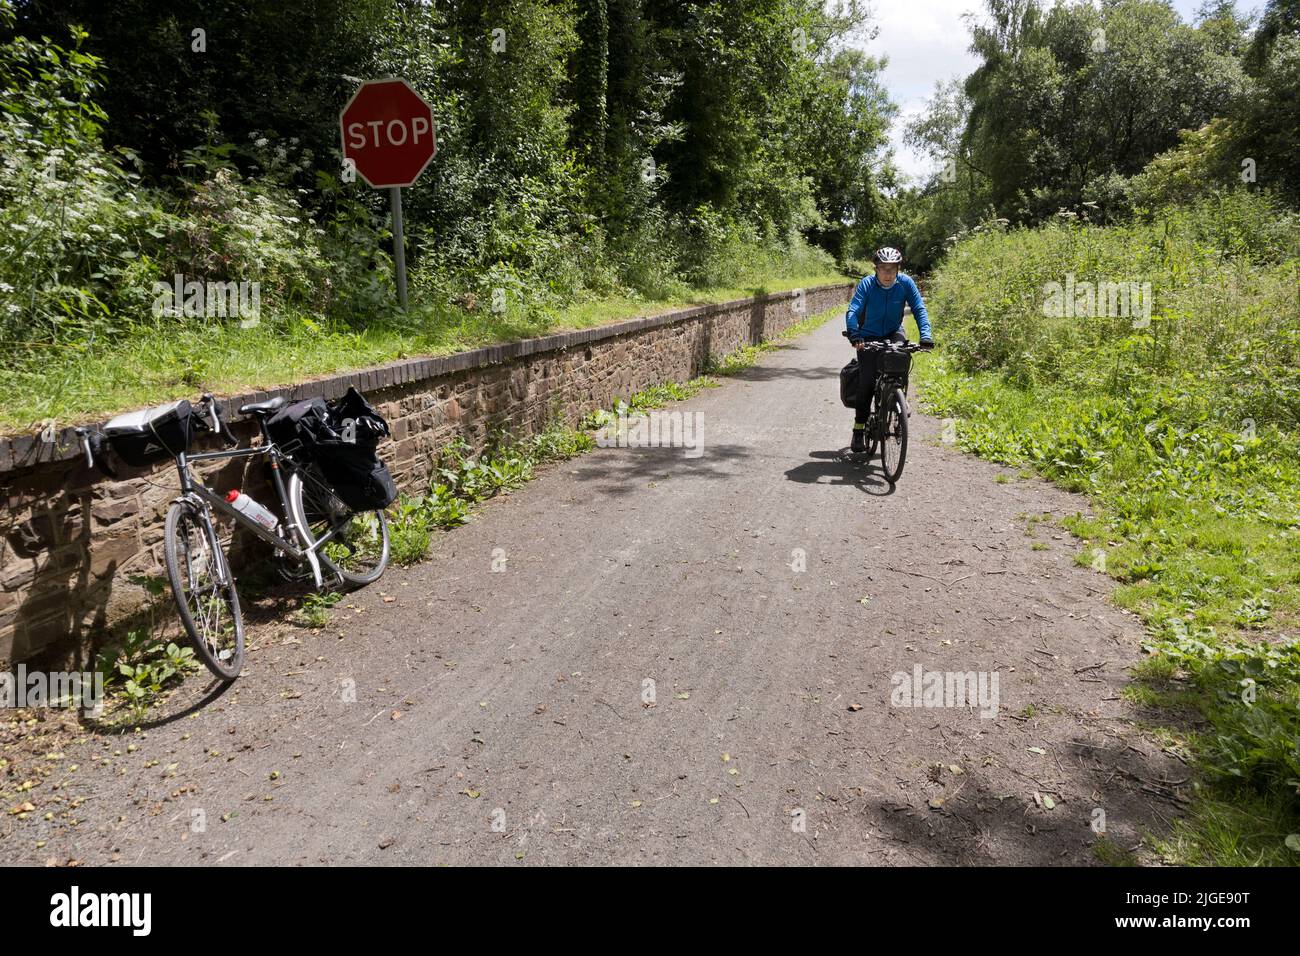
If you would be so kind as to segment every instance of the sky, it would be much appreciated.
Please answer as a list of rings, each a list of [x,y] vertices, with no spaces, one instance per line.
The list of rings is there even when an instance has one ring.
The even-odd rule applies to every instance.
[[[897,164],[904,174],[921,179],[933,170],[929,159],[911,151],[903,142],[903,131],[907,122],[923,111],[926,100],[932,95],[936,81],[953,77],[964,77],[974,70],[975,59],[967,50],[969,39],[962,12],[983,10],[983,0],[913,0],[907,4],[880,0],[873,4],[879,35],[862,46],[874,56],[888,55],[889,63],[883,75],[890,97],[901,109],[890,133]],[[1173,5],[1184,19],[1190,21],[1203,0],[1173,0]],[[1236,0],[1237,10],[1243,14],[1258,14],[1263,8],[1266,0]]]

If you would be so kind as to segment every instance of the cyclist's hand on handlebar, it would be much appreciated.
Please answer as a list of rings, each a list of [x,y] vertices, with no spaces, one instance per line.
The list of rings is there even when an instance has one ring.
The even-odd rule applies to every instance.
[[[919,344],[922,351],[932,351],[935,347],[935,343],[930,339],[922,339]]]

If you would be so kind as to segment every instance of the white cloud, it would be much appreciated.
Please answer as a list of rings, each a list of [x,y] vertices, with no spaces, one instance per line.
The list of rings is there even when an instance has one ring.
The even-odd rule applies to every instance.
[[[903,142],[904,126],[924,110],[926,99],[932,95],[936,82],[956,76],[964,77],[974,69],[977,61],[968,51],[969,35],[961,14],[983,7],[979,0],[919,0],[910,4],[883,3],[875,5],[874,12],[878,35],[863,46],[871,54],[889,59],[882,76],[890,96],[901,110],[890,132],[899,168],[904,174],[921,179],[932,170],[927,158],[908,149]]]

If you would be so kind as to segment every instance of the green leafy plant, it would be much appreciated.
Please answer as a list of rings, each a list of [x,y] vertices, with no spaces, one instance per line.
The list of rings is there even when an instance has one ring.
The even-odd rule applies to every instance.
[[[199,664],[191,647],[157,641],[150,630],[137,628],[128,631],[118,644],[101,650],[96,659],[95,667],[104,677],[106,690],[138,712],[145,710],[153,704],[172,686],[189,673],[198,669]]]
[[[313,592],[305,595],[302,606],[297,613],[299,618],[305,626],[313,629],[325,627],[329,622],[330,617],[329,610],[338,604],[342,597],[339,592]]]

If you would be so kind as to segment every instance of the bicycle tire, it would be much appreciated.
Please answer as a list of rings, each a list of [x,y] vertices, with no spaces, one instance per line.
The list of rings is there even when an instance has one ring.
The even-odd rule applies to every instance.
[[[390,538],[387,520],[383,511],[367,512],[353,512],[342,505],[320,476],[312,473],[312,468],[294,467],[288,483],[288,498],[293,520],[303,532],[309,547],[315,544],[319,533],[312,525],[321,526],[327,521],[346,521],[367,520],[370,515],[375,516],[379,541],[379,554],[373,566],[351,560],[347,563],[331,554],[328,545],[316,552],[321,564],[339,576],[345,584],[355,587],[365,586],[377,580],[385,571],[390,559]]]
[[[906,461],[908,438],[908,418],[905,397],[901,389],[895,389],[886,399],[882,417],[883,425],[881,440],[881,453],[883,470],[887,481],[892,485],[896,484],[902,474]],[[891,448],[896,453],[891,456]]]
[[[215,676],[226,682],[234,680],[241,672],[245,649],[242,616],[233,575],[207,513],[190,501],[174,501],[168,510],[164,532],[164,552],[167,574],[181,623],[198,656]],[[193,607],[187,597],[194,589],[197,559],[201,558],[204,572],[220,566],[228,583],[222,587],[215,576],[204,588],[205,594],[197,594]],[[232,647],[219,646],[213,641],[227,633],[219,614],[221,605],[229,609]],[[179,548],[183,533],[185,544],[183,560]],[[190,531],[198,534],[197,542],[191,542]],[[186,577],[191,583],[186,588]]]

